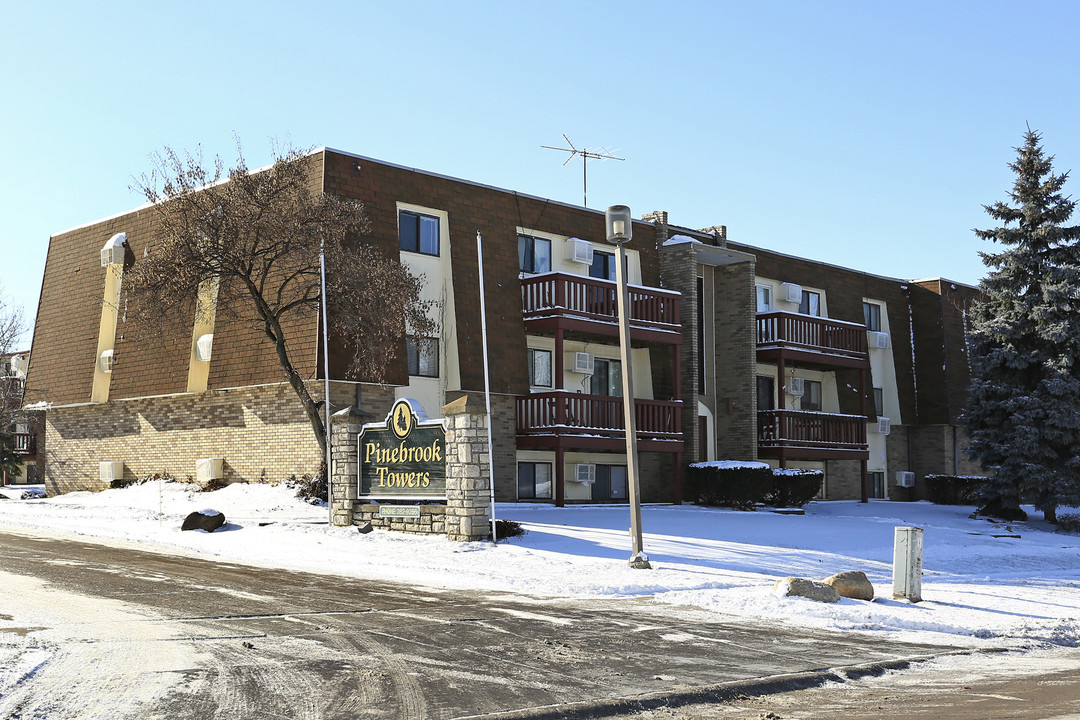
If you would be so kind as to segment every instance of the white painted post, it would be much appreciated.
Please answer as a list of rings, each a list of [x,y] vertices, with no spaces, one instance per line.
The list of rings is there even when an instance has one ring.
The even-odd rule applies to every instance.
[[[912,602],[921,602],[921,582],[923,547],[923,529],[915,527],[895,527],[893,571],[893,598],[905,598]]]

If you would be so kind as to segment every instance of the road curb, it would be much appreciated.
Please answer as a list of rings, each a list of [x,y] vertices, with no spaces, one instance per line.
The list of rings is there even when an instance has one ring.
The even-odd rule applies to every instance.
[[[882,674],[888,671],[903,670],[913,665],[945,657],[1000,651],[996,649],[972,649],[924,656],[920,656],[787,674],[658,692],[627,698],[609,698],[477,715],[461,716],[453,720],[579,720],[620,716],[630,713],[697,704],[726,702],[740,697],[768,695],[817,687],[829,682],[843,682]]]

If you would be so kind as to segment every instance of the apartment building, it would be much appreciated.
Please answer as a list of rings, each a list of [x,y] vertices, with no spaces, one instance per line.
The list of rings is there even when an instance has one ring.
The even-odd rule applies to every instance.
[[[349,379],[344,339],[330,337],[331,410],[358,405],[375,420],[383,418],[397,398],[416,397],[431,416],[461,395],[484,393],[482,327],[489,333],[496,499],[563,503],[624,500],[627,490],[614,276],[614,248],[605,242],[604,213],[326,149],[310,155],[312,187],[364,202],[372,226],[366,240],[393,253],[426,278],[424,296],[436,302],[438,337],[402,339],[396,355],[407,359],[374,384]],[[54,235],[50,240],[29,374],[31,396],[50,403],[45,426],[50,452],[44,478],[51,492],[101,488],[113,476],[130,479],[164,471],[183,478],[209,466],[226,481],[279,480],[316,472],[322,459],[310,428],[256,322],[241,312],[178,327],[151,342],[129,333],[122,278],[124,267],[139,261],[154,243],[154,212],[143,207]],[[644,500],[674,501],[680,498],[683,438],[679,392],[681,334],[678,293],[661,288],[655,226],[636,222],[627,272],[634,289],[631,335]],[[321,328],[316,314],[285,327],[298,367],[315,397],[323,398]],[[483,239],[487,318],[480,317],[477,234]]]
[[[29,351],[21,351],[0,355],[0,415],[7,426],[3,430],[13,438],[13,451],[19,460],[20,470],[19,475],[9,475],[6,471],[0,479],[3,484],[35,484],[39,482],[45,458],[39,451],[40,447],[41,413],[24,410],[25,382]]]
[[[766,460],[777,465],[825,468],[825,497],[888,496],[897,472],[941,472],[959,445],[956,422],[966,387],[962,313],[974,290],[942,281],[902,282],[728,242],[725,227],[701,231],[672,226],[662,211],[635,221],[626,270],[632,287],[630,335],[643,501],[681,502],[683,465],[701,459]],[[372,225],[366,239],[425,276],[424,298],[432,300],[440,329],[436,337],[404,338],[391,351],[405,360],[374,383],[349,377],[346,339],[332,336],[324,348],[318,314],[296,318],[286,329],[297,366],[316,398],[324,397],[322,355],[329,357],[331,410],[354,406],[380,421],[400,397],[417,398],[432,417],[448,402],[485,391],[482,329],[488,335],[496,500],[553,503],[624,502],[627,491],[613,246],[606,244],[603,212],[323,148],[308,157],[312,187],[364,202]],[[103,488],[110,478],[135,478],[163,472],[182,477],[208,471],[228,481],[274,481],[316,472],[322,459],[308,423],[255,319],[241,311],[211,320],[196,317],[151,342],[128,332],[122,273],[155,243],[154,212],[142,207],[57,234],[50,241],[28,377],[28,399],[47,402],[45,479],[50,492]],[[481,318],[479,262],[482,247],[487,314]]]
[[[804,467],[825,471],[824,498],[922,498],[925,474],[977,474],[981,470],[963,455],[963,432],[959,421],[971,376],[965,339],[967,309],[979,293],[976,288],[941,279],[909,281],[878,276],[727,240],[726,228],[719,226],[702,231],[668,226],[665,213],[652,214],[666,247],[682,248],[665,267],[665,277],[683,290],[684,306],[695,308],[683,318],[690,367],[683,377],[683,395],[696,417],[686,418],[688,454],[698,460],[757,459],[779,467]]]

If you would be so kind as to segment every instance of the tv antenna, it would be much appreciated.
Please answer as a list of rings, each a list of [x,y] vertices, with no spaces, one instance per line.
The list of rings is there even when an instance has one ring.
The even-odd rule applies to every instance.
[[[564,132],[563,136],[569,147],[540,146],[544,149],[557,150],[570,153],[563,165],[564,166],[576,156],[582,157],[583,171],[583,205],[587,207],[587,161],[592,160],[617,160],[622,161],[626,159],[613,155],[620,150],[603,147],[592,149],[583,148],[578,150]]]

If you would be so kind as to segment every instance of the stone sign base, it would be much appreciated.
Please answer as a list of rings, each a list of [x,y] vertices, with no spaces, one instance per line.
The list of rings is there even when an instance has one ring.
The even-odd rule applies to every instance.
[[[331,416],[332,462],[332,513],[335,525],[342,526],[371,524],[372,527],[419,534],[445,534],[449,539],[468,541],[483,540],[490,537],[489,513],[491,470],[489,462],[486,406],[470,396],[465,396],[442,407],[442,414],[445,419],[446,504],[420,504],[420,517],[384,517],[379,514],[380,505],[367,497],[358,498],[358,481],[359,463],[357,439],[364,424],[372,418],[355,408],[349,408]],[[399,505],[406,501],[387,499],[386,504]]]
[[[420,513],[420,517],[384,517],[379,514],[382,506],[376,503],[366,503],[358,500],[354,503],[352,511],[352,524],[359,525],[370,523],[373,528],[382,529],[418,534],[446,534],[446,504],[435,504],[417,505]]]

